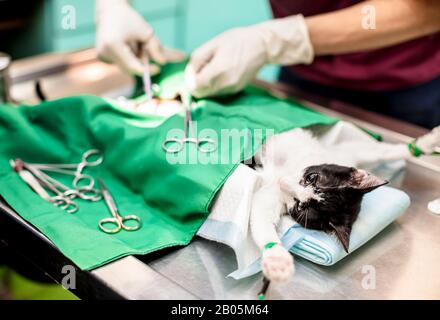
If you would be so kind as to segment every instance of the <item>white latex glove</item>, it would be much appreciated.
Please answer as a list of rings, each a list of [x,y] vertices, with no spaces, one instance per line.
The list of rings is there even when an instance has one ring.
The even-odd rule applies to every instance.
[[[180,52],[163,48],[149,24],[129,5],[127,0],[96,0],[96,21],[97,25],[96,46],[99,58],[106,62],[114,63],[127,73],[141,75],[143,71],[143,63],[153,60],[160,65],[170,61],[180,60],[184,57]],[[157,74],[160,70],[158,66],[150,65],[150,72],[152,75]]]
[[[228,94],[237,92],[244,88],[256,75],[260,68],[267,63],[284,65],[303,64],[309,64],[314,60],[313,48],[310,41],[306,24],[302,15],[297,15],[290,17],[268,21],[254,26],[232,29],[218,36],[194,51],[185,72],[185,80],[188,88],[194,96],[199,97]]]

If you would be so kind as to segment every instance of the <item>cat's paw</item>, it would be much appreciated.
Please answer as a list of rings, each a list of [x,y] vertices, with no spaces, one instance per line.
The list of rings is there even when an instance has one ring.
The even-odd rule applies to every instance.
[[[429,133],[423,136],[418,138],[416,142],[417,147],[421,149],[424,153],[429,154],[430,154],[436,151],[440,150],[440,126],[438,126],[430,131]]]
[[[267,249],[263,252],[262,261],[262,269],[265,276],[271,281],[280,283],[287,282],[292,276],[294,272],[294,267],[293,258],[291,254],[283,247],[278,244],[271,248]]]

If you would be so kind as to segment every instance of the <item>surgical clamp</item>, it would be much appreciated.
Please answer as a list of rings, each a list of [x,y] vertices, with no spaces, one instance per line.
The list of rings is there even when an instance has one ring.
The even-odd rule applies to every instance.
[[[113,234],[117,233],[122,229],[129,231],[135,231],[141,228],[142,222],[140,218],[136,215],[130,215],[122,216],[120,215],[116,204],[112,196],[102,180],[98,178],[99,185],[105,202],[112,216],[111,218],[104,218],[99,221],[99,228],[104,232],[109,234]],[[113,225],[113,228],[106,228],[105,226],[106,224]],[[129,222],[130,220],[134,226],[130,226],[124,223]]]
[[[200,139],[196,137],[193,126],[192,113],[192,98],[190,92],[184,92],[180,94],[185,111],[184,124],[184,138],[168,138],[163,142],[162,147],[165,152],[170,153],[177,153],[183,150],[186,143],[192,143],[196,145],[198,151],[205,153],[209,153],[213,152],[217,150],[217,146],[216,141],[210,138],[202,138]]]

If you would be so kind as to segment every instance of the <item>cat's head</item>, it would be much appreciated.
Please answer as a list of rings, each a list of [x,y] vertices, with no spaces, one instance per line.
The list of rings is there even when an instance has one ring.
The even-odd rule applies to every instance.
[[[352,227],[358,215],[363,195],[383,185],[389,183],[388,182],[364,171],[352,167],[348,167],[330,164],[325,164],[307,167],[301,176],[296,179],[286,179],[281,181],[281,188],[292,201],[288,201],[288,211],[295,221],[306,228],[320,230],[330,234],[334,234],[339,240],[347,253],[349,249],[349,239]]]

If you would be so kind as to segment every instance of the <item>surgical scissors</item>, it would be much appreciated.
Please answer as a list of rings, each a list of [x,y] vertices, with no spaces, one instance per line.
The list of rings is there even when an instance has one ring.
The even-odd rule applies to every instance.
[[[47,171],[65,174],[75,176],[72,184],[75,189],[85,189],[89,190],[94,188],[94,180],[91,176],[87,174],[83,174],[83,170],[87,167],[92,167],[100,165],[103,161],[103,157],[100,151],[96,149],[92,149],[85,152],[82,156],[81,162],[77,163],[67,164],[28,164],[28,165],[40,170],[43,171]],[[90,159],[95,156],[98,157],[94,160]],[[83,184],[85,180],[87,183]],[[68,170],[73,169],[75,170]]]
[[[44,164],[32,163],[33,166],[39,168],[39,169],[49,167],[56,167],[62,169],[67,169],[80,167],[82,169],[81,170],[86,167],[91,167],[100,165],[103,161],[103,157],[101,151],[97,149],[91,149],[83,153],[81,161],[79,163],[61,164]],[[97,159],[93,160],[88,159],[94,156],[97,156]]]
[[[209,153],[213,152],[217,150],[217,146],[216,141],[210,138],[202,138],[200,139],[195,136],[193,125],[192,114],[191,110],[192,104],[192,95],[188,92],[184,92],[180,94],[182,100],[182,104],[185,108],[184,127],[184,138],[168,138],[163,142],[162,147],[165,152],[170,153],[177,153],[183,150],[185,143],[192,143],[196,145],[198,151],[205,153]]]
[[[73,200],[77,198],[94,202],[103,199],[100,191],[94,188],[95,182],[94,178],[83,172],[86,167],[90,167],[97,166],[103,162],[103,157],[100,151],[96,149],[92,149],[83,153],[80,163],[56,164],[26,163],[19,159],[9,161],[14,169],[28,185],[44,199],[65,210],[69,213],[74,213],[78,211],[79,207]],[[70,188],[61,182],[46,174],[46,172],[54,172],[74,176],[72,184],[74,188]],[[88,183],[85,186],[84,181]]]
[[[103,198],[99,190],[93,188],[81,187],[76,189],[72,189],[68,187],[62,183],[51,177],[40,170],[33,168],[33,170],[38,170],[41,178],[45,179],[46,182],[52,184],[56,188],[62,191],[63,195],[72,199],[78,197],[84,200],[92,201],[93,202],[99,201]]]
[[[48,181],[43,173],[37,169],[27,166],[25,163],[23,168],[27,170],[37,178],[40,183],[51,191],[55,195],[47,199],[52,203],[57,206],[58,206],[64,210],[69,213],[76,213],[79,209],[78,205],[74,202],[73,202],[71,198],[67,196],[56,187],[58,186],[53,185],[52,182]]]
[[[111,218],[104,218],[99,221],[99,226],[102,231],[109,234],[113,234],[117,233],[122,229],[129,231],[135,231],[141,228],[142,222],[140,218],[136,215],[130,215],[122,216],[120,215],[114,199],[107,188],[102,180],[98,178],[98,180],[103,197],[108,208],[112,216]],[[113,225],[113,228],[106,228],[105,226],[106,224]],[[124,223],[129,222],[130,220],[133,225],[134,226],[130,226]]]

